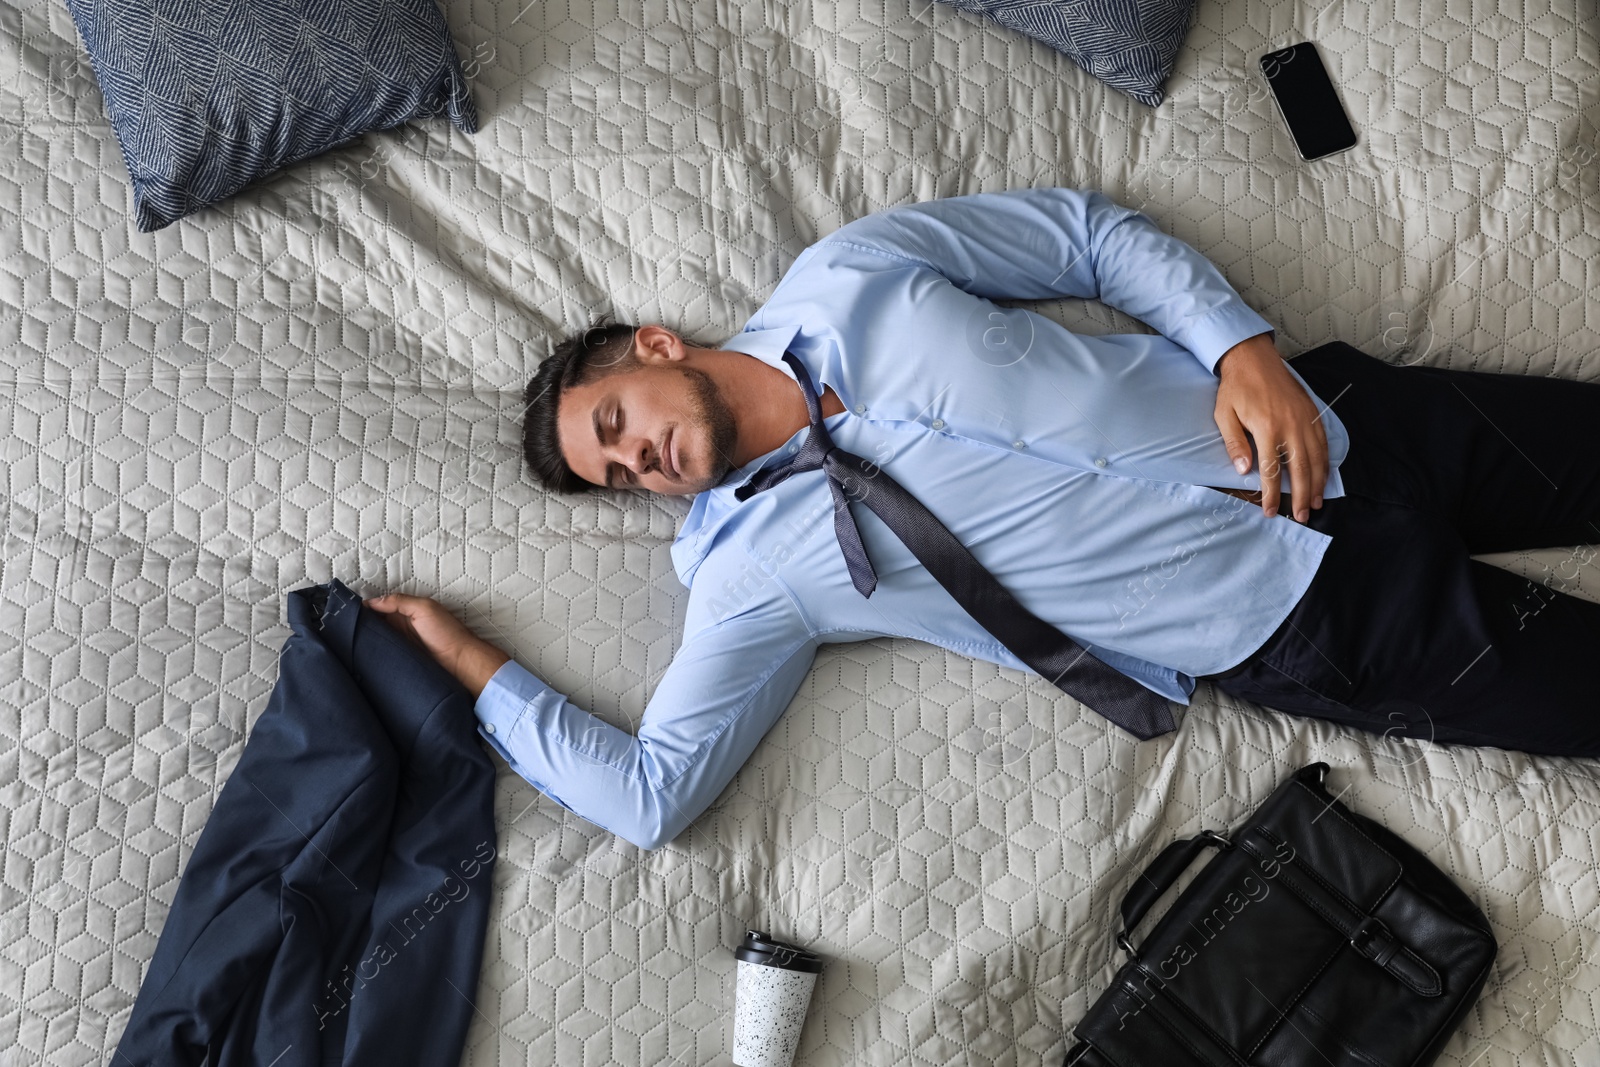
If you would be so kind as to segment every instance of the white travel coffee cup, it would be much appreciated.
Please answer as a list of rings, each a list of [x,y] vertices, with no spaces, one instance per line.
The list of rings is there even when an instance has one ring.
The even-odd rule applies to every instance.
[[[733,1061],[734,1067],[791,1067],[809,1002],[822,966],[821,956],[771,938],[763,932],[751,930],[735,953],[737,961]]]

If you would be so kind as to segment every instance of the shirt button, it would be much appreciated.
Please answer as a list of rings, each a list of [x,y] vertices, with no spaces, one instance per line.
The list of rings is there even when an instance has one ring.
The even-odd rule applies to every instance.
[[[1107,467],[1107,460],[1103,457],[1097,457],[1094,461],[1095,466],[1102,468]]]
[[[489,734],[493,734],[497,731],[495,725],[491,722],[484,725],[485,732]]]
[[[1026,446],[1024,440],[1019,439],[1012,442],[1012,447],[1017,450],[1023,450]]]
[[[854,410],[857,415],[864,414],[868,410],[866,404],[857,404]]]
[[[945,424],[944,420],[936,418],[931,423],[932,428],[936,430],[941,430],[944,428]]]
[[[799,442],[792,442],[787,449],[788,453],[793,454],[797,453],[799,446]]]

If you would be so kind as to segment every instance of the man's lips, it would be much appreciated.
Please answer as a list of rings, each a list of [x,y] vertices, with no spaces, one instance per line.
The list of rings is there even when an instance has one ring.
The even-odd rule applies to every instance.
[[[679,471],[675,430],[669,431],[661,449],[661,456],[668,475],[672,480],[679,480]]]

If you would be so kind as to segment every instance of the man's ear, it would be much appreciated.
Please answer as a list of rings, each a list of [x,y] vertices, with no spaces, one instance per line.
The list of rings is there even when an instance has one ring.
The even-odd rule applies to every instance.
[[[667,328],[657,325],[638,327],[633,340],[639,362],[650,364],[670,363],[683,360],[687,354],[686,347],[681,338]]]

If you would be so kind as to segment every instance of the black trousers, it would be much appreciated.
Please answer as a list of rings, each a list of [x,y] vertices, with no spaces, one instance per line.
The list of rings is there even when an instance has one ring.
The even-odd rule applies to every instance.
[[[1600,383],[1389,364],[1338,341],[1303,353],[1291,365],[1349,429],[1350,449],[1340,469],[1347,494],[1311,511],[1308,526],[1333,538],[1310,586],[1277,633],[1241,664],[1210,679],[1225,692],[1275,709],[1331,720],[1378,733],[1547,754],[1600,756],[1600,605],[1568,594],[1600,544]],[[1471,558],[1470,554],[1571,546],[1574,551],[1535,581]]]

